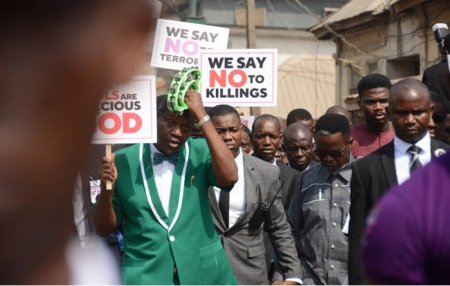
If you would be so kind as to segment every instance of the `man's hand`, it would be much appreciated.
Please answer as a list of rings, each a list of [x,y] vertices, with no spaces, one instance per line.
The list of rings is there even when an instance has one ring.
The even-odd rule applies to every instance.
[[[299,284],[293,281],[281,280],[273,280],[271,284],[274,285],[299,285]]]
[[[103,156],[101,165],[99,170],[99,174],[101,181],[102,186],[102,190],[106,190],[106,182],[108,181],[112,183],[114,185],[116,179],[118,174],[117,169],[114,162],[115,158],[115,154],[112,154],[111,160],[106,157],[104,157]]]
[[[192,89],[191,89],[186,93],[185,97],[185,101],[186,103],[189,107],[189,109],[193,114],[197,120],[200,120],[207,114],[203,105],[201,95]]]

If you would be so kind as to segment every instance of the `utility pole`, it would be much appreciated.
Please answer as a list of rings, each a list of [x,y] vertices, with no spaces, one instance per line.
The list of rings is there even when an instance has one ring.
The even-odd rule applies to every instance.
[[[255,31],[256,27],[255,14],[255,0],[247,0],[247,7],[246,11],[247,27],[247,48],[250,49],[256,48],[256,35]]]
[[[256,33],[255,4],[255,0],[247,0],[246,3],[247,3],[246,16],[246,21],[247,46],[248,49],[252,49],[256,48]],[[250,113],[255,116],[261,114],[261,111],[259,107],[250,107]]]

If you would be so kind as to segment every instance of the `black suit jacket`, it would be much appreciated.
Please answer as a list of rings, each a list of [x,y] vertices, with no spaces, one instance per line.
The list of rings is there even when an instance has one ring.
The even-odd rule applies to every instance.
[[[300,172],[290,167],[283,164],[284,163],[277,162],[277,166],[279,167],[280,171],[280,181],[282,185],[281,194],[282,192],[282,203],[285,210],[287,213],[288,207],[289,209],[290,202],[295,186],[297,180],[300,175]]]
[[[389,143],[370,154],[366,157],[354,162],[352,166],[351,193],[350,219],[349,232],[349,263],[348,267],[349,279],[349,284],[363,284],[362,251],[361,238],[362,240],[367,215],[384,193],[398,184],[395,167],[394,148],[393,140]],[[439,141],[431,139],[431,152],[432,158],[436,158],[435,150],[440,149],[447,150],[450,146]]]
[[[425,85],[432,91],[439,93],[442,97],[444,99],[448,101],[450,100],[450,74],[447,59],[443,58],[440,63],[431,66],[425,69],[422,80]]]

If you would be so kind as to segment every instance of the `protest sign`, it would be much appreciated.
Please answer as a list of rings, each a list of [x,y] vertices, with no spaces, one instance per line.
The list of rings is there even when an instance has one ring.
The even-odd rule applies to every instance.
[[[156,124],[156,81],[154,76],[139,76],[133,78],[130,82],[124,85],[110,89],[106,91],[100,104],[97,119],[97,129],[93,138],[93,144],[127,144],[132,143],[155,142],[157,137]]]
[[[177,70],[180,70],[186,67],[199,66],[199,59],[201,50],[208,49],[227,49],[229,29],[219,27],[168,20],[162,19],[158,19],[154,40],[151,64],[154,67]]]
[[[202,51],[200,60],[202,75],[201,95],[205,106],[214,106],[218,104],[228,104],[232,106],[250,106],[254,107],[267,106],[277,106],[277,49],[249,49],[247,50],[226,50],[216,51],[208,50]]]
[[[240,116],[241,120],[241,123],[250,129],[250,131],[252,131],[252,127],[255,117],[253,116]]]

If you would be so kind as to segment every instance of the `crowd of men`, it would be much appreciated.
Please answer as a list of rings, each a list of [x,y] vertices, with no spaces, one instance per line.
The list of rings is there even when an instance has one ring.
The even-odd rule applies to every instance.
[[[445,154],[449,146],[443,138],[445,120],[437,120],[429,87],[416,79],[404,79],[393,85],[385,75],[369,74],[361,79],[358,85],[359,101],[364,121],[351,127],[349,114],[341,106],[332,106],[315,121],[306,109],[294,109],[288,114],[284,131],[280,118],[269,114],[257,115],[250,130],[241,123],[239,111],[228,105],[219,105],[207,110],[202,105],[200,95],[192,90],[186,96],[190,111],[179,115],[169,112],[165,96],[158,96],[158,143],[134,145],[118,150],[114,159],[103,158],[100,174],[103,184],[108,180],[114,182],[114,191],[103,189],[93,213],[97,232],[103,236],[120,230],[124,238],[122,274],[125,283],[188,284],[361,284],[369,281],[383,283],[420,283],[449,281],[442,271],[430,278],[426,267],[420,279],[403,266],[403,273],[385,267],[395,254],[403,258],[408,252],[399,254],[391,244],[390,237],[384,238],[386,246],[378,245],[387,233],[372,232],[382,225],[371,226],[378,214],[372,212],[384,194],[396,186],[401,186],[432,160]],[[440,117],[450,114],[449,105],[445,95],[441,96]],[[370,225],[366,255],[362,255],[366,228]],[[421,225],[424,235],[437,217],[431,217],[428,225]],[[429,253],[423,250],[425,256],[415,266],[430,260]],[[189,135],[195,124],[195,139]],[[390,259],[382,259],[386,250]],[[399,219],[402,228],[404,221]]]
[[[157,102],[157,143],[117,147],[113,156],[98,160],[88,148],[98,102],[106,87],[128,81],[143,60],[143,51],[154,28],[155,10],[146,0],[90,0],[68,1],[45,0],[34,3],[27,1],[7,1],[0,7],[0,88],[0,133],[4,134],[0,149],[0,227],[4,230],[0,239],[1,267],[0,283],[5,284],[270,284],[360,284],[366,282],[400,284],[449,284],[450,242],[449,236],[450,214],[450,157],[447,153],[450,135],[449,74],[446,60],[426,70],[422,82],[406,78],[394,84],[384,75],[370,74],[359,80],[358,91],[363,123],[352,126],[349,114],[341,106],[333,106],[315,120],[306,109],[294,109],[287,115],[285,128],[278,117],[268,114],[257,116],[250,131],[241,124],[240,115],[234,107],[224,104],[205,110],[200,95],[191,89],[184,98],[190,110],[180,115],[167,111],[167,96],[159,96]],[[120,279],[115,266],[116,259],[93,232],[106,237],[120,260]],[[450,36],[446,36],[443,56],[450,53]],[[88,153],[96,163],[84,167]],[[69,241],[76,227],[80,240]]]

